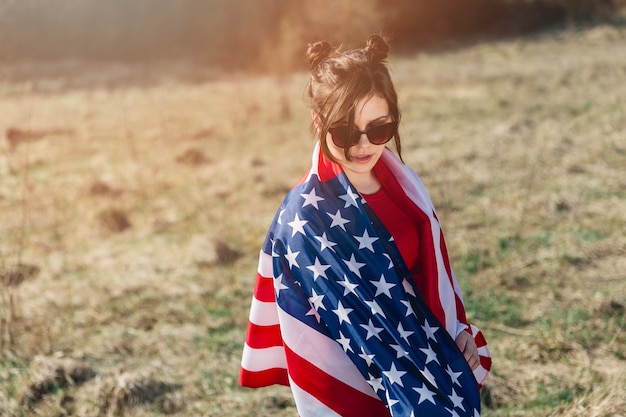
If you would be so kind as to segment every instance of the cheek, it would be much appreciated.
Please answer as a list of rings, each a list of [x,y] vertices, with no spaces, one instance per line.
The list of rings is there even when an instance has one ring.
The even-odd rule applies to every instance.
[[[330,133],[328,133],[326,139],[326,143],[328,148],[330,152],[333,157],[334,158],[341,163],[344,163],[346,160],[345,156],[344,151],[343,149],[336,146],[332,140]]]

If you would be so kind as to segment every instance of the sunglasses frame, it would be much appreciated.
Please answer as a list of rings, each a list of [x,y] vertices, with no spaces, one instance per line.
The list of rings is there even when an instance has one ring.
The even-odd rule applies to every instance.
[[[334,134],[339,134],[339,129],[343,130],[347,133],[350,129],[346,126],[329,128],[328,131],[334,144],[339,148],[345,149],[354,146],[359,142],[362,135],[365,134],[370,142],[375,145],[382,145],[388,142],[397,134],[398,122],[393,121],[370,127],[363,131],[355,128],[352,132],[352,137],[348,146],[346,146],[346,142],[338,138],[340,143],[338,144]],[[375,129],[386,127],[391,125],[389,137],[380,143],[374,142],[370,136],[371,131]]]

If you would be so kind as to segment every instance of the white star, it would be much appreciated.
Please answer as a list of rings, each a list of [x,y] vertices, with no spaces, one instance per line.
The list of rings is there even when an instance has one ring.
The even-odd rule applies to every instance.
[[[444,407],[446,411],[448,411],[450,413],[451,417],[460,417],[458,413],[453,409],[450,409],[446,407]]]
[[[429,343],[427,348],[420,348],[420,352],[421,351],[426,355],[426,359],[425,364],[432,362],[430,361],[434,361],[439,364],[439,362],[437,358],[436,353],[431,347]]]
[[[372,376],[370,376],[370,377],[367,381],[372,387],[376,393],[380,390],[384,390],[384,388],[382,384],[382,378],[375,378]]]
[[[369,321],[367,325],[363,324],[360,324],[360,326],[367,330],[366,340],[368,340],[372,337],[375,336],[377,339],[382,340],[379,334],[383,329],[384,328],[379,328],[375,327],[371,319],[369,319]]]
[[[397,329],[400,334],[401,337],[406,340],[407,344],[408,342],[409,344],[408,337],[415,332],[411,331],[407,331],[403,329],[402,323],[399,323]]]
[[[459,408],[464,411],[465,411],[465,409],[462,403],[464,399],[464,398],[458,395],[454,389],[455,388],[452,388],[452,392],[450,396],[449,397],[452,402],[453,402],[454,406],[454,407]]]
[[[434,397],[435,393],[429,390],[427,386],[423,383],[421,388],[413,388],[419,395],[418,405],[427,400],[431,402],[432,404],[436,404],[435,401]]]
[[[344,321],[348,323],[348,324],[352,324],[348,316],[353,310],[354,309],[349,308],[345,308],[342,304],[340,300],[338,303],[338,308],[332,311],[337,315],[339,320],[339,324],[340,324]]]
[[[453,383],[458,385],[461,386],[461,385],[458,379],[462,372],[454,372],[454,371],[448,364],[447,367],[446,371],[449,375]]]
[[[396,351],[396,358],[399,358],[408,356],[408,352],[402,348],[402,346],[394,344],[391,344],[393,345],[389,345]]]
[[[340,196],[341,199],[345,201],[345,202],[344,209],[353,205],[358,208],[357,201],[357,197],[359,197],[359,195],[354,193],[350,187],[348,187],[347,192],[346,194]]]
[[[358,236],[354,236],[354,237],[359,243],[359,249],[363,249],[365,248],[369,249],[373,254],[375,251],[372,244],[379,239],[375,237],[370,237],[367,230],[365,230],[363,234],[364,235],[360,237]]]
[[[394,363],[392,363],[389,371],[383,371],[383,373],[389,380],[391,384],[396,383],[401,386],[403,386],[403,384],[401,380],[401,377],[407,372],[397,370]]]
[[[324,198],[316,196],[316,192],[314,187],[310,192],[309,194],[301,194],[301,195],[304,199],[305,200],[302,206],[302,207],[306,207],[308,205],[312,205],[317,209],[319,209],[318,205],[318,201],[324,201]]]
[[[437,327],[431,327],[427,320],[425,318],[424,324],[422,327],[425,332],[426,332],[428,339],[432,339],[436,341],[436,339],[434,335],[435,333],[439,328]]]
[[[356,274],[360,279],[361,277],[360,272],[360,268],[361,268],[366,265],[365,263],[361,263],[356,261],[354,254],[351,254],[351,256],[350,260],[346,261],[347,260],[343,260],[344,262],[352,272]]]
[[[335,340],[338,342],[342,345],[343,348],[346,353],[349,351],[353,352],[353,350],[350,345],[350,339],[346,338],[340,330],[339,335],[340,333],[340,338]]]
[[[287,252],[285,255],[285,257],[288,261],[290,269],[291,269],[295,266],[299,268],[299,265],[296,259],[300,252],[301,251],[292,252],[291,248],[288,245]]]
[[[383,310],[382,309],[375,300],[370,301],[364,300],[364,301],[370,308],[373,315],[378,314],[382,316],[383,318],[387,318],[386,317]]]
[[[328,248],[334,251],[333,246],[337,245],[337,243],[329,241],[327,237],[325,231],[320,238],[320,236],[315,236],[315,238],[319,241],[321,245],[320,252],[327,248]]]
[[[349,294],[350,293],[352,293],[356,295],[355,289],[360,284],[355,284],[350,282],[345,274],[344,273],[343,280],[344,281],[338,281],[338,283],[344,287],[344,291],[343,295],[345,296]]]
[[[309,222],[308,221],[299,219],[298,213],[296,213],[295,216],[294,220],[292,222],[288,222],[288,225],[292,227],[292,238],[298,232],[304,235],[304,225]]]
[[[287,209],[281,209],[278,216],[277,223],[282,225],[282,216],[286,210]]]
[[[393,267],[393,262],[391,258],[387,253],[383,253],[383,254],[387,259],[388,257],[389,265],[388,263],[388,268],[386,269],[392,269]]]
[[[370,366],[373,362],[374,354],[368,354],[365,352],[363,347],[361,347],[361,354],[359,354],[359,358],[360,357],[366,362],[367,366]]]
[[[428,369],[429,368],[425,367],[424,370],[420,371],[423,376],[434,386],[438,388],[438,386],[433,375]]]
[[[477,409],[474,409],[474,417],[480,417],[480,414]]]
[[[320,276],[321,276],[325,279],[327,279],[325,272],[329,267],[330,269],[330,265],[325,265],[321,264],[318,258],[316,256],[314,263],[314,265],[308,266],[307,265],[307,269],[311,270],[313,272],[314,276],[314,280],[315,280]]]
[[[406,278],[404,278],[402,282],[403,287],[405,291],[415,297],[416,295],[414,290],[412,286]]]
[[[316,310],[323,309],[321,310],[326,310],[326,309],[323,303],[323,298],[326,297],[322,294],[323,295],[318,295],[315,290],[316,289],[312,289],[312,295],[309,299],[313,306]]]
[[[288,289],[288,286],[283,283],[283,274],[280,274],[277,278],[276,276],[274,283],[276,298],[280,298],[280,291],[283,290]]]
[[[339,226],[345,231],[346,231],[345,226],[345,224],[350,222],[349,220],[345,219],[341,216],[340,210],[337,210],[336,214],[334,215],[330,213],[326,212],[332,219],[333,220],[330,226],[331,228],[335,226]]]
[[[386,394],[386,400],[387,406],[389,409],[399,402],[400,401],[390,398],[389,393],[389,391],[387,391]]]
[[[321,322],[321,318],[317,310],[312,306],[311,305],[311,309],[306,313],[306,316],[311,316],[311,315],[315,317],[317,322],[319,323]]]
[[[410,302],[406,300],[400,300],[401,303],[404,304],[407,310],[405,316],[410,316],[413,312],[413,310]]]
[[[372,281],[372,283],[377,289],[375,296],[377,296],[384,293],[386,295],[390,298],[392,298],[389,290],[395,286],[396,284],[387,283],[383,274],[381,277],[379,281]]]

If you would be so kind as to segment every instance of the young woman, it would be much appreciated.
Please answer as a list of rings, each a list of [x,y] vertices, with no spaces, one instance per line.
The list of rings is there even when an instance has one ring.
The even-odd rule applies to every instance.
[[[241,385],[255,388],[278,383],[291,386],[299,416],[472,416],[480,415],[479,388],[487,376],[492,361],[483,335],[467,322],[459,286],[450,267],[443,236],[433,205],[419,177],[401,161],[400,118],[396,92],[385,62],[389,49],[383,38],[373,34],[364,48],[339,52],[323,41],[310,45],[306,54],[312,71],[308,87],[313,125],[318,138],[309,173],[289,192],[274,219],[261,252],[240,376]],[[398,156],[385,146],[393,139]]]

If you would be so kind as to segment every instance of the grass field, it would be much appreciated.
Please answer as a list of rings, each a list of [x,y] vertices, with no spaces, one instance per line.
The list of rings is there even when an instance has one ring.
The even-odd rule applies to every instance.
[[[17,64],[0,69],[0,416],[296,416],[290,393],[284,386],[252,391],[238,387],[237,375],[260,246],[270,222],[287,189],[308,169],[312,142],[304,97],[305,73],[280,78],[222,75],[184,65],[123,66],[65,62],[54,64]],[[483,329],[494,357],[493,373],[483,391],[484,416],[625,417],[626,408],[626,28],[599,26],[578,30],[556,31],[525,38],[480,44],[453,51],[391,58],[391,65],[401,100],[404,161],[420,174],[432,196],[445,231],[452,263],[462,285],[470,319]]]

